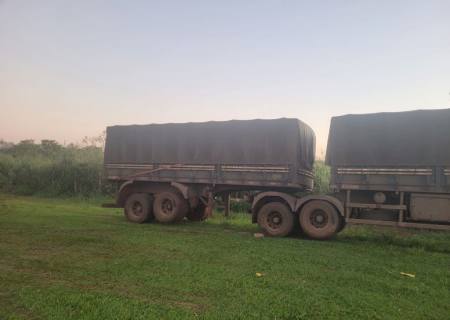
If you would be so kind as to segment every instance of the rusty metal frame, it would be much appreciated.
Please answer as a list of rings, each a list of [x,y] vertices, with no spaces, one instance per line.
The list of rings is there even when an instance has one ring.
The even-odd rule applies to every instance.
[[[351,167],[340,166],[331,168],[331,184],[335,190],[343,190],[352,189],[352,190],[413,192],[444,193],[450,193],[450,168],[438,166],[424,166],[416,167],[412,166],[396,167],[361,167],[353,166]]]
[[[345,222],[352,224],[362,224],[384,226],[402,227],[409,228],[427,229],[436,230],[450,230],[450,225],[442,224],[425,223],[409,222],[405,222],[405,213],[407,209],[407,205],[404,203],[405,199],[405,195],[404,192],[400,192],[400,199],[398,204],[378,204],[356,203],[351,202],[351,190],[346,190],[345,213]],[[352,208],[379,209],[384,209],[393,211],[398,210],[399,214],[397,221],[392,221],[365,219],[351,218],[351,214]]]
[[[429,168],[365,168],[347,167],[342,168],[337,168],[336,171],[338,175],[397,175],[410,175],[408,176],[420,175],[431,176],[433,173],[433,169]]]
[[[105,164],[106,175],[109,180],[124,181],[130,180],[137,181],[162,182],[170,182],[175,181],[181,183],[199,183],[217,185],[238,185],[247,186],[252,188],[263,187],[286,188],[306,190],[311,190],[313,177],[313,173],[303,170],[295,170],[288,165],[283,166],[277,165],[245,165],[223,164],[212,165],[180,164]],[[188,173],[188,176],[182,174],[182,172]],[[210,174],[205,175],[206,172],[210,172]],[[173,175],[168,172],[174,172]],[[273,175],[277,176],[275,180]]]

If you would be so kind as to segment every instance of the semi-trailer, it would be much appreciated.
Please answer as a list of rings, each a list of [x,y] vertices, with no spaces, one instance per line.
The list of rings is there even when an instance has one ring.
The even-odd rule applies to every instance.
[[[328,239],[343,229],[346,223],[357,223],[450,230],[450,109],[342,116],[332,118],[325,161],[331,168],[331,183],[332,193],[324,195],[312,193],[314,176],[315,134],[307,124],[296,119],[214,121],[199,123],[181,123],[117,126],[107,127],[104,161],[106,177],[120,185],[116,198],[116,205],[123,208],[128,221],[140,223],[153,220],[163,223],[175,223],[185,218],[196,221],[204,219],[211,215],[217,195],[238,191],[252,191],[251,217],[266,234],[273,236],[287,236],[299,227],[308,236],[315,239]]]

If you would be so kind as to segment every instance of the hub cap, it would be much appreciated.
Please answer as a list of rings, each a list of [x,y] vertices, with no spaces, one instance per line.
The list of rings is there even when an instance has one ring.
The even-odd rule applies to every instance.
[[[138,216],[142,215],[143,211],[143,207],[141,203],[137,201],[135,201],[132,206],[132,211],[134,215]]]
[[[313,226],[317,228],[323,228],[327,225],[328,221],[328,216],[325,211],[320,210],[317,210],[313,211],[310,217],[310,221]]]
[[[173,212],[174,208],[172,201],[169,199],[165,199],[162,203],[162,210],[164,214],[171,214]]]
[[[267,220],[268,226],[273,229],[279,229],[282,223],[282,216],[279,212],[275,211],[268,213]]]

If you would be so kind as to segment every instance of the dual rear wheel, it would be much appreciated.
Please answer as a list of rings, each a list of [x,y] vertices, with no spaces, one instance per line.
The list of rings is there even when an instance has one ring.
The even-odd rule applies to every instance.
[[[268,235],[278,237],[283,237],[289,235],[293,231],[294,225],[294,215],[290,210],[284,203],[278,202],[269,202],[262,207],[258,213],[258,224]]]
[[[155,199],[153,205],[153,210],[156,220],[161,223],[169,223],[178,222],[182,220],[186,215],[189,209],[188,202],[179,194],[172,192],[164,192],[156,194]]]
[[[270,202],[262,206],[258,213],[258,223],[265,233],[271,236],[280,237],[286,236],[294,232],[295,226],[299,224],[302,231],[309,237],[315,239],[328,239],[337,233],[340,228],[340,216],[335,207],[326,201],[312,200],[304,205],[298,215],[294,215],[288,206],[281,202]],[[298,224],[295,223],[295,219],[298,219]]]
[[[152,200],[149,194],[141,193],[136,193],[129,196],[125,202],[124,211],[126,217],[130,222],[139,223],[143,223],[153,219]]]
[[[322,240],[330,238],[340,231],[341,221],[341,217],[335,207],[328,202],[319,200],[313,200],[306,203],[301,210],[299,216],[299,221],[302,231],[310,238]]]
[[[154,197],[148,194],[142,193],[136,193],[129,196],[125,202],[124,211],[126,217],[130,222],[139,223],[143,223],[154,219],[161,223],[172,223],[181,221],[185,217],[189,210],[188,202],[179,194],[174,192],[162,192],[154,195]]]

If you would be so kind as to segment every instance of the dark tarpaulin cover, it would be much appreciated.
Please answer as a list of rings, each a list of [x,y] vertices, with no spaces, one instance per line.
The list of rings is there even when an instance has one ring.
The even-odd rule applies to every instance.
[[[326,164],[334,166],[450,166],[450,108],[440,110],[422,110],[403,112],[382,113],[359,115],[347,115],[332,118],[329,134],[326,158]]]
[[[107,127],[107,133],[104,160],[106,164],[121,164],[125,163],[138,164],[156,163],[161,164],[241,164],[296,165],[299,169],[312,170],[315,153],[315,135],[311,128],[300,120],[283,118],[271,120],[247,120],[215,121],[199,123],[160,124],[117,126]]]

